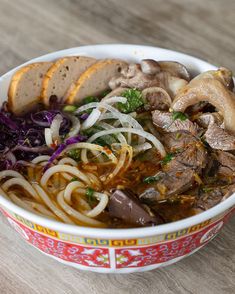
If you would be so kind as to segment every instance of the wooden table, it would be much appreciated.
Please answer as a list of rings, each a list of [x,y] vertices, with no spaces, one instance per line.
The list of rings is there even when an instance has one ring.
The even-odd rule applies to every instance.
[[[178,50],[201,58],[215,64],[229,67],[235,71],[235,48],[234,44],[235,34],[235,0],[229,0],[154,0],[108,0],[79,0],[40,0],[36,1],[20,0],[14,1],[0,0],[0,73],[3,73],[29,59],[55,50],[87,44],[106,43],[124,43],[147,44]],[[0,294],[14,294],[41,293],[45,294],[80,293],[119,293],[162,293],[182,293],[219,294],[235,292],[235,253],[234,248],[235,242],[234,217],[218,237],[205,248],[197,253],[170,267],[149,272],[126,275],[105,275],[83,272],[62,265],[50,259],[24,243],[8,226],[4,221],[0,221]]]

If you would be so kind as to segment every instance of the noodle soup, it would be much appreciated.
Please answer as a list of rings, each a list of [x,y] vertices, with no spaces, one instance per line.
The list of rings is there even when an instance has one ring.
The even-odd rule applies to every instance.
[[[8,101],[2,105],[0,115],[2,140],[1,147],[0,168],[1,194],[19,206],[40,216],[74,225],[105,228],[129,228],[147,226],[155,226],[179,220],[202,212],[225,200],[234,192],[235,149],[234,140],[235,101],[231,71],[224,68],[203,73],[193,78],[185,66],[177,62],[146,59],[136,64],[129,64],[125,61],[114,59],[97,60],[89,57],[71,56],[54,62],[36,63],[29,65],[15,73],[10,84]]]

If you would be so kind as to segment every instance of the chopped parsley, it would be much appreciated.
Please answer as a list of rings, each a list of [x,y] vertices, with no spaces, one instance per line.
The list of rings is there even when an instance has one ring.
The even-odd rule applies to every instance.
[[[129,113],[133,112],[144,104],[144,103],[141,92],[135,89],[129,89],[125,91],[122,94],[123,97],[127,98],[127,99],[126,103],[124,103],[118,102],[117,105],[118,109],[123,113]]]
[[[184,121],[188,118],[187,115],[181,112],[177,112],[173,111],[172,113],[172,117],[174,121],[178,119],[182,121]]]
[[[80,161],[81,157],[81,150],[79,149],[72,149],[67,152],[67,156],[75,160],[76,161]]]
[[[143,179],[143,182],[149,184],[153,183],[159,180],[160,180],[160,176],[156,175],[154,176],[150,176]]]

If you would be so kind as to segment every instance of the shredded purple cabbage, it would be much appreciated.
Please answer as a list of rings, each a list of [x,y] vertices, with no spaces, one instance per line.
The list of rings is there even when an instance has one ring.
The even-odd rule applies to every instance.
[[[60,130],[60,136],[65,136],[69,131],[71,126],[71,122],[67,116],[61,110],[44,110],[35,112],[31,114],[28,114],[22,117],[17,117],[6,110],[6,106],[0,109],[0,157],[0,170],[11,169],[16,167],[18,161],[30,161],[40,155],[48,154],[51,155],[54,150],[46,146],[44,133],[45,127],[50,127],[52,120],[58,113],[62,115],[63,119]]]
[[[69,138],[63,143],[58,146],[56,150],[52,155],[48,161],[47,165],[45,166],[44,171],[46,171],[48,169],[55,159],[59,157],[62,152],[63,152],[66,147],[72,144],[73,144],[85,141],[87,140],[87,137],[79,134],[73,137]]]

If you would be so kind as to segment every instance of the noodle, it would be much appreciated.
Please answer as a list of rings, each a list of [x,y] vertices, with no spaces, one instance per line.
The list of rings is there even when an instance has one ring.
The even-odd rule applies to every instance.
[[[43,187],[46,187],[47,183],[47,182],[52,175],[58,172],[67,172],[72,175],[75,176],[83,181],[87,184],[89,185],[90,184],[90,180],[89,179],[85,174],[78,170],[78,168],[66,165],[55,165],[57,166],[50,167],[43,175],[40,182]]]
[[[55,215],[66,223],[73,224],[75,223],[60,209],[55,205],[53,203],[50,199],[46,192],[39,186],[39,185],[35,184],[33,185],[35,189],[38,193],[43,201],[51,210]]]
[[[77,211],[67,204],[64,200],[64,191],[62,191],[58,194],[57,199],[57,200],[59,204],[68,215],[71,216],[80,222],[83,223],[99,227],[104,227],[105,225],[101,222],[93,219],[84,215]]]
[[[40,201],[40,198],[34,189],[29,182],[24,179],[20,178],[14,178],[7,180],[3,185],[2,183],[2,188],[5,192],[6,191],[11,187],[15,185],[22,187],[25,190],[35,199],[39,201]]]

